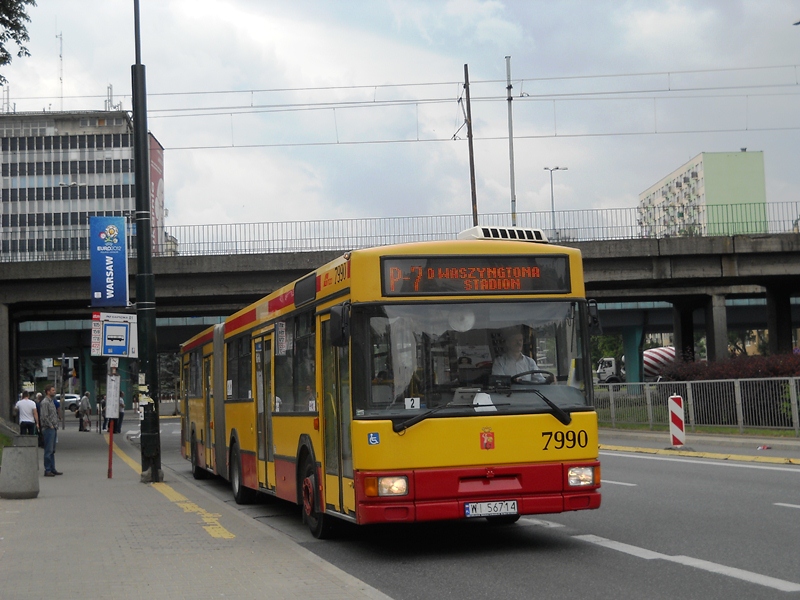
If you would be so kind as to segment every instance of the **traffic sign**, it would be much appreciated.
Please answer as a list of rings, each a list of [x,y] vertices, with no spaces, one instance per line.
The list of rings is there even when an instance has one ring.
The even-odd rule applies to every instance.
[[[137,319],[136,315],[115,313],[94,312],[93,316],[91,338],[91,356],[105,356],[138,358],[138,342]]]

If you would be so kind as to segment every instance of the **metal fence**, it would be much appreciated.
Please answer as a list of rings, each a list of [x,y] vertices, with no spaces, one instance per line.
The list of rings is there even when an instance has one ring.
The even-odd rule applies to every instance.
[[[461,231],[472,226],[472,214],[457,215],[347,219],[202,225],[167,226],[155,231],[154,256],[274,253],[304,252],[323,250],[340,251],[405,242],[452,239]],[[668,237],[711,236],[799,232],[800,202],[781,203],[718,205],[690,211],[679,206],[667,206],[544,212],[523,212],[517,214],[517,226],[542,229],[551,240],[571,242],[628,239],[658,239]],[[4,227],[0,233],[0,262],[50,260],[80,260],[89,258],[89,215],[81,214],[83,224],[58,227],[51,226]],[[510,226],[509,213],[488,213],[479,216],[479,224],[493,226]],[[131,256],[135,256],[135,235],[129,235],[128,242]]]
[[[685,400],[685,421],[687,430],[694,431],[697,427],[737,429],[742,434],[748,429],[793,430],[795,436],[800,437],[800,422],[798,400],[800,393],[800,378],[784,378],[752,379],[682,382],[595,384],[595,404],[600,425],[614,428],[630,426],[647,426],[651,429],[669,426],[670,418],[668,400],[671,395],[679,395]]]

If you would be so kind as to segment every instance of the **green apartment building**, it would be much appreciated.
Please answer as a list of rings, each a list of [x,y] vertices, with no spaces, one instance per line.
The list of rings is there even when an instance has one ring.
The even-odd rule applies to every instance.
[[[739,152],[705,152],[698,155],[643,192],[639,196],[639,223],[643,237],[660,237],[706,235],[726,235],[764,233],[768,231],[766,212],[766,197],[763,152],[748,152],[744,149]]]

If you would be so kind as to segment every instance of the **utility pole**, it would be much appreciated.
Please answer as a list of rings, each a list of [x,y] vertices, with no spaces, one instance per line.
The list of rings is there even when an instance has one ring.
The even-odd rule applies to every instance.
[[[474,161],[473,140],[469,83],[468,64],[464,65],[466,107],[467,123],[467,132],[469,152],[470,175],[473,217],[473,226],[478,226],[478,221],[477,198],[476,192],[475,171]]]
[[[139,0],[134,0],[135,42],[135,52],[136,64],[132,66],[132,88],[134,135],[134,154],[137,254],[136,303],[139,343],[139,372],[136,387],[139,398],[139,406],[144,414],[141,424],[141,452],[142,472],[141,481],[146,483],[163,481],[159,426],[159,397],[156,328],[155,288],[152,267],[152,245],[149,172],[149,152],[145,76],[145,67],[141,63],[139,12]]]

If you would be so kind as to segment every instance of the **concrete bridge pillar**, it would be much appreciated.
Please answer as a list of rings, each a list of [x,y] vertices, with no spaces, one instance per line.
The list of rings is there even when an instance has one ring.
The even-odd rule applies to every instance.
[[[707,357],[709,361],[720,361],[728,358],[727,314],[725,300],[725,296],[720,294],[710,295],[705,307],[706,338],[707,350]]]
[[[784,288],[776,286],[770,286],[766,288],[767,310],[768,344],[770,354],[790,353],[793,351],[792,340],[791,293]]]
[[[625,360],[625,380],[628,382],[639,382],[643,381],[643,368],[641,352],[644,331],[641,325],[622,327],[623,349]]]

